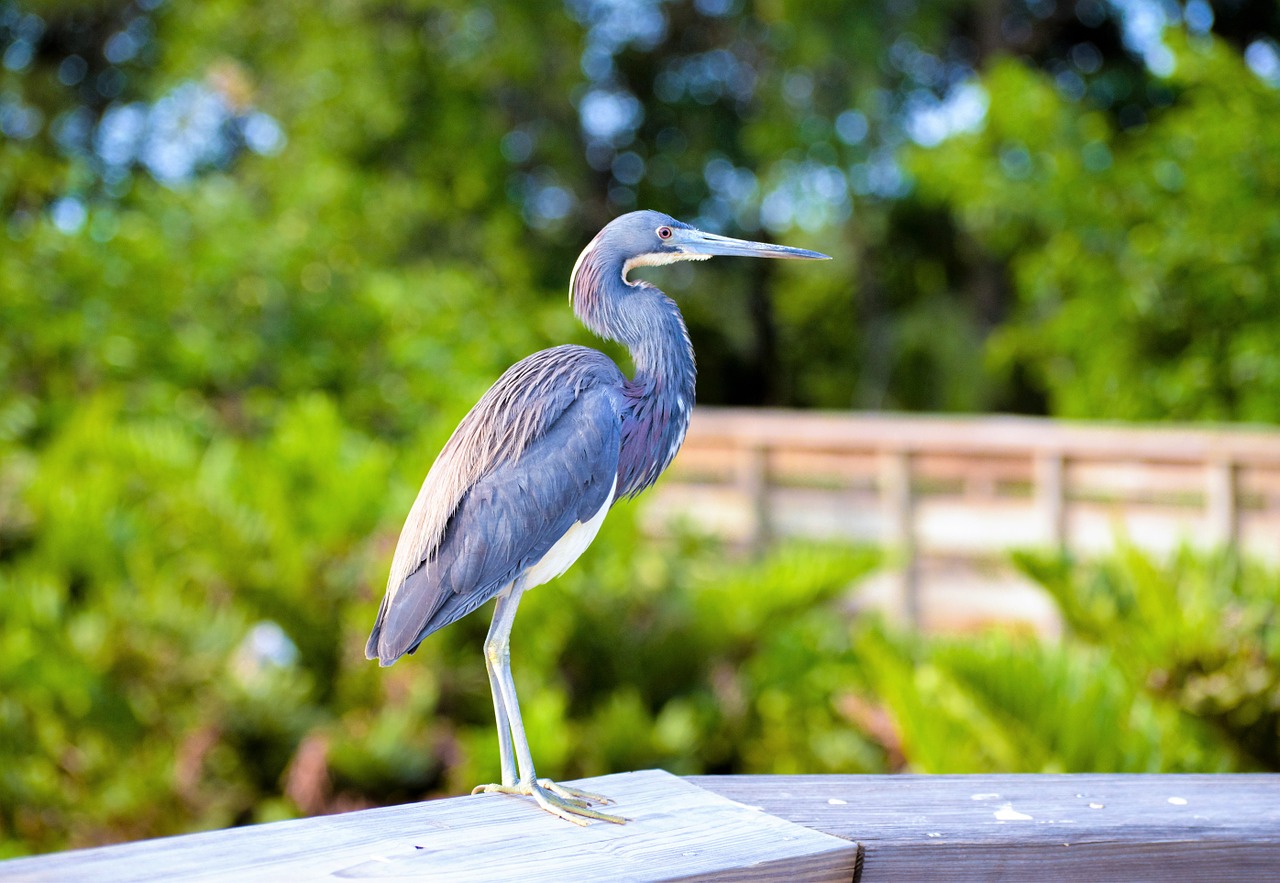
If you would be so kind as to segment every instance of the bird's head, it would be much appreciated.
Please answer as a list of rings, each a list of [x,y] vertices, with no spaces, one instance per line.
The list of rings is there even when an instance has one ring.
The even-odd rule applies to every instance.
[[[743,240],[707,233],[660,212],[645,209],[620,216],[604,227],[587,250],[598,250],[622,261],[624,278],[632,267],[663,265],[679,261],[704,260],[714,256],[740,256],[764,258],[822,260],[829,259],[827,255],[808,250],[766,243]]]
[[[659,212],[645,210],[622,215],[605,226],[580,255],[570,278],[570,297],[575,313],[586,326],[606,339],[619,340],[631,348],[654,336],[651,321],[665,322],[685,333],[676,305],[648,283],[630,282],[626,277],[634,267],[663,265],[681,261],[702,260],[719,255],[790,259],[830,259],[825,254],[797,248],[743,240],[707,233]]]

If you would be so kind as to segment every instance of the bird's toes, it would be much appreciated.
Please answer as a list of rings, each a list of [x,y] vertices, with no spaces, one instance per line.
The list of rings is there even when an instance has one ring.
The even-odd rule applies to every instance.
[[[621,825],[627,823],[628,819],[591,809],[584,798],[572,795],[579,793],[576,789],[570,789],[548,780],[537,780],[532,789],[532,795],[537,803],[545,810],[561,818],[579,825],[586,825],[589,820],[603,821]]]
[[[537,784],[571,802],[578,803],[584,806],[595,804],[606,805],[615,802],[606,796],[561,784],[549,779],[540,779]]]
[[[618,824],[625,824],[628,819],[590,809],[591,804],[606,804],[614,802],[601,795],[562,785],[549,779],[539,779],[534,781],[509,785],[503,784],[488,784],[476,786],[471,794],[496,793],[532,797],[542,809],[560,818],[584,827],[590,819]]]

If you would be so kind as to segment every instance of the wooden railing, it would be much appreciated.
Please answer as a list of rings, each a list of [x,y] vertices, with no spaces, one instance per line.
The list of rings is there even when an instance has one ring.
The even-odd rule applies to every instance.
[[[1225,546],[1273,563],[1280,561],[1280,432],[1248,428],[1177,428],[1070,422],[1018,417],[947,417],[705,408],[697,408],[685,445],[649,503],[646,516],[655,527],[683,518],[699,528],[757,547],[776,535],[806,535],[881,544],[896,550],[902,576],[902,604],[911,621],[919,621],[919,561],[927,555],[988,556],[1026,547],[1062,548],[1088,555],[1111,549],[1119,538],[1159,554],[1185,543],[1200,547]]]
[[[1254,881],[1274,878],[1280,863],[1280,775],[1222,775],[729,776],[682,779],[657,770],[606,776],[575,784],[611,796],[626,825],[595,822],[583,829],[547,814],[523,798],[486,794],[187,835],[0,862],[0,881],[95,881],[293,881],[384,878],[453,881],[557,880],[562,881],[770,880],[875,883],[879,881]]]

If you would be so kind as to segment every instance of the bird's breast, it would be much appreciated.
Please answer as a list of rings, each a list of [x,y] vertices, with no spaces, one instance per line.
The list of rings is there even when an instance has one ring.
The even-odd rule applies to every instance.
[[[646,378],[641,382],[629,384],[626,408],[623,413],[621,446],[619,464],[619,496],[633,497],[654,483],[671,462],[682,445],[690,419],[693,399],[692,375],[676,383]]]

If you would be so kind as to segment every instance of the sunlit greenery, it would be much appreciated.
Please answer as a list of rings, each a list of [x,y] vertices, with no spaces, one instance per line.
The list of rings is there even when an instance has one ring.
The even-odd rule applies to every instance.
[[[731,404],[1028,412],[1090,417],[1280,421],[1280,139],[1280,23],[1270,2],[1150,4],[1145,32],[1131,16],[1142,3],[931,0],[916,3],[686,0],[351,0],[341,3],[130,0],[0,1],[0,856],[458,793],[499,775],[490,701],[479,650],[483,613],[431,637],[413,658],[381,671],[361,653],[401,520],[432,457],[467,408],[507,364],[544,345],[590,341],[564,302],[573,258],[605,220],[633,207],[658,208],[718,231],[821,249],[837,260],[803,269],[729,261],[652,271],[684,307],[699,357],[702,401]],[[542,772],[564,777],[659,765],[679,773],[1275,769],[1280,673],[1276,575],[1228,559],[1151,561],[1131,551],[1103,563],[1021,558],[1061,605],[1069,632],[1059,643],[1003,634],[929,641],[847,613],[846,590],[877,563],[874,552],[797,544],[750,562],[699,537],[646,538],[623,505],[576,568],[523,603],[512,645],[527,725]]]
[[[998,253],[1006,255],[1018,300],[1009,321],[995,335],[989,350],[996,365],[1029,369],[1045,385],[1054,414],[1079,417],[1280,421],[1280,363],[1275,321],[1280,305],[1280,134],[1271,123],[1280,113],[1280,90],[1251,75],[1240,57],[1220,42],[1175,40],[1177,67],[1162,85],[1170,105],[1140,128],[1124,130],[1100,111],[1086,112],[1057,93],[1049,79],[1009,60],[993,68],[984,80],[992,99],[986,127],[977,135],[958,137],[943,150],[917,151],[911,161],[923,191],[949,199],[961,226]]]

